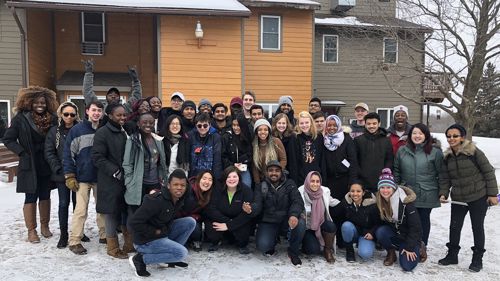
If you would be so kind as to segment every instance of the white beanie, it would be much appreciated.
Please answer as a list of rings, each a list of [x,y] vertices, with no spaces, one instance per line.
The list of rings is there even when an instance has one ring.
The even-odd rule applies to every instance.
[[[281,96],[279,99],[279,106],[281,106],[283,104],[288,104],[293,107],[293,101],[290,96]]]
[[[399,111],[404,111],[406,114],[407,118],[409,118],[408,107],[407,107],[403,105],[398,105],[393,108],[394,112],[393,118],[395,114]]]
[[[270,132],[271,130],[271,125],[266,119],[262,118],[263,119],[259,119],[255,122],[254,127],[254,131],[256,131],[258,127],[262,125],[266,125],[269,129]]]

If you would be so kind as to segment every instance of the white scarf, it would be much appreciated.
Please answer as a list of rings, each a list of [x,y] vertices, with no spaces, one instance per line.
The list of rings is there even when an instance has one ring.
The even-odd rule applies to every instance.
[[[390,203],[392,211],[392,216],[393,222],[397,222],[399,218],[399,210],[400,202],[404,202],[405,198],[407,197],[406,192],[401,188],[397,188],[393,194],[390,199]]]

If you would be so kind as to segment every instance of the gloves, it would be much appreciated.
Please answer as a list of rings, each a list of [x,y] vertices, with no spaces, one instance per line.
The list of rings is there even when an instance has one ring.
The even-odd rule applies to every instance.
[[[68,188],[72,191],[77,192],[79,187],[78,183],[76,179],[75,174],[66,174],[65,177],[65,183]]]
[[[134,81],[132,82],[136,82],[140,81],[138,79],[138,74],[135,66],[128,66],[128,71],[130,78]]]
[[[88,72],[93,73],[94,71],[94,65],[95,63],[93,59],[88,59],[90,60],[82,60],[83,65],[84,63],[85,72]]]

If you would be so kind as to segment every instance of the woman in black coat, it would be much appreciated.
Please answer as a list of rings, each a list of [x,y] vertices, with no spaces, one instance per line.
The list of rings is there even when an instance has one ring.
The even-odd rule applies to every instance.
[[[249,254],[248,244],[251,226],[250,222],[251,216],[243,211],[243,203],[252,203],[253,199],[253,193],[251,189],[243,186],[240,181],[239,170],[234,166],[230,166],[224,170],[224,183],[223,187],[214,189],[208,206],[205,212],[206,218],[205,225],[207,238],[212,243],[208,251],[217,251],[222,238],[227,234],[228,238],[236,242],[241,254]]]
[[[18,93],[18,97],[16,103],[17,113],[11,121],[11,126],[7,129],[3,138],[3,142],[7,148],[19,156],[19,164],[17,174],[17,187],[16,191],[19,193],[25,193],[25,199],[23,211],[26,226],[28,230],[28,241],[32,243],[39,243],[40,241],[36,229],[36,202],[39,201],[41,232],[43,236],[47,238],[52,236],[48,226],[50,218],[50,192],[51,188],[50,181],[51,171],[49,166],[44,157],[44,149],[46,136],[50,127],[57,124],[57,118],[55,115],[58,105],[56,99],[56,93],[51,90],[41,87],[33,86],[28,88],[21,88]]]
[[[124,179],[124,174],[122,166],[127,135],[123,127],[126,119],[126,112],[124,107],[119,104],[108,105],[108,113],[109,120],[106,125],[97,130],[94,136],[94,141],[92,149],[92,159],[98,171],[97,182],[96,211],[105,215],[105,223],[107,247],[107,251],[108,255],[118,258],[124,259],[128,258],[126,253],[133,251],[132,239],[122,221],[126,221],[122,216],[126,216],[126,207],[124,197],[125,190]],[[122,252],[119,247],[116,229],[121,223],[125,242]]]
[[[70,200],[72,201],[74,210],[76,203],[76,193],[72,191],[66,186],[63,171],[62,164],[64,145],[69,130],[80,121],[78,113],[78,107],[73,103],[68,101],[61,104],[57,110],[57,115],[59,119],[58,125],[51,127],[47,135],[45,143],[45,158],[49,165],[52,172],[51,180],[55,182],[58,191],[59,201],[58,214],[60,229],[60,238],[56,247],[61,249],[66,247],[68,243],[68,211]]]

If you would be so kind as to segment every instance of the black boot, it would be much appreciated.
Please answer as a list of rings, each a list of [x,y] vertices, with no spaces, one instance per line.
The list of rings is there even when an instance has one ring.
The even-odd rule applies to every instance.
[[[352,263],[356,261],[355,255],[354,248],[352,243],[347,243],[345,244],[346,254],[346,261],[350,263]]]
[[[482,262],[483,255],[485,251],[484,249],[478,249],[475,247],[471,247],[472,251],[473,249],[473,254],[472,261],[469,267],[469,270],[473,272],[479,272],[482,268],[483,267]]]
[[[66,231],[61,231],[60,239],[59,240],[57,244],[57,248],[62,249],[67,247],[68,243],[68,232]]]
[[[460,248],[461,247],[457,245],[453,245],[449,243],[447,243],[446,246],[448,247],[448,251],[446,256],[442,259],[437,262],[441,265],[445,265],[458,264],[458,255]]]

